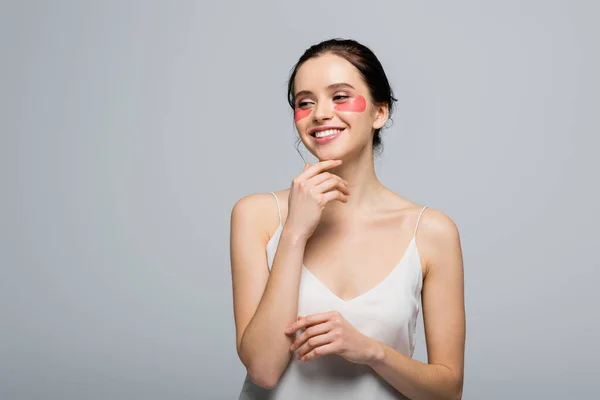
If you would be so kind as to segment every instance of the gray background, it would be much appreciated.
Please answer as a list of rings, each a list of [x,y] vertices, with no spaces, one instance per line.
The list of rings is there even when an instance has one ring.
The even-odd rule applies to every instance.
[[[293,118],[285,99],[286,78],[295,61],[310,44],[332,37],[352,37],[371,47],[383,62],[399,101],[392,127],[383,134],[385,150],[375,164],[382,183],[409,199],[445,211],[460,227],[464,253],[468,328],[464,399],[589,399],[597,395],[599,317],[598,312],[598,180],[599,110],[598,2],[589,1],[315,1],[287,2],[270,0],[258,2],[110,1],[4,1],[0,7],[1,194],[0,199],[0,399],[235,399],[245,373],[236,355],[229,260],[229,219],[232,205],[245,194],[284,189],[303,166],[294,146]],[[422,330],[415,358],[426,360]]]

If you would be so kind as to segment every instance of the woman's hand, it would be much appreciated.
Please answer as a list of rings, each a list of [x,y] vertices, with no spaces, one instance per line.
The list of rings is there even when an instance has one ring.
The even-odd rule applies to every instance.
[[[307,163],[301,173],[293,179],[288,200],[288,215],[285,225],[285,230],[290,230],[307,239],[313,234],[321,218],[322,212],[327,203],[335,200],[346,203],[349,195],[348,182],[336,175],[325,170],[341,165],[342,160],[328,160],[318,162],[314,164]]]
[[[326,354],[336,354],[353,363],[365,364],[383,356],[383,349],[376,340],[361,333],[354,327],[337,311],[315,314],[304,317],[299,317],[299,320],[288,327],[284,333],[291,335],[301,328],[306,330],[296,339],[290,348],[291,352],[297,350],[296,358],[305,361],[314,360]]]

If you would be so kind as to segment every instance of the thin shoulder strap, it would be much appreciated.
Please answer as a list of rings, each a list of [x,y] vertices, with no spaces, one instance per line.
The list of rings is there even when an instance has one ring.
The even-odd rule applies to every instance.
[[[273,192],[271,192],[275,198],[277,205],[278,213],[280,224],[281,226],[282,221],[280,208],[279,201],[275,193]]]
[[[428,206],[424,206],[420,213],[418,218],[417,221],[414,232],[413,237],[413,239],[416,235],[420,220],[423,213],[427,207]]]

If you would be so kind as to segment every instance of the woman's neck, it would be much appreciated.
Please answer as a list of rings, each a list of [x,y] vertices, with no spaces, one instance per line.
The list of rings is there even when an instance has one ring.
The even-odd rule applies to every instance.
[[[349,182],[348,186],[350,193],[347,204],[337,201],[329,202],[323,211],[321,220],[325,222],[347,221],[349,217],[356,216],[360,213],[369,213],[369,211],[377,209],[381,203],[381,197],[386,189],[380,182],[376,175],[372,157],[366,157],[362,159],[346,160],[338,167],[327,170]]]

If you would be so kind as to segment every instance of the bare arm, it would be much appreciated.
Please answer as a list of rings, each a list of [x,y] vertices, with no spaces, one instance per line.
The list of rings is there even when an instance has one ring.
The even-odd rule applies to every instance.
[[[334,200],[346,202],[349,194],[346,182],[337,175],[322,171],[342,164],[340,160],[329,160],[305,165],[304,169],[292,182],[288,199],[289,209],[270,273],[266,262],[264,233],[261,233],[260,215],[267,215],[261,212],[261,195],[247,196],[236,203],[232,212],[231,225],[231,258],[237,343],[238,353],[252,380],[261,386],[271,388],[275,386],[291,358],[290,347],[294,339],[284,334],[285,327],[297,320],[298,298],[301,270],[306,244],[319,222],[323,210],[327,203]]]
[[[231,259],[237,346],[238,354],[252,380],[262,387],[273,388],[290,360],[291,354],[289,347],[293,340],[283,333],[285,326],[297,319],[297,306],[301,267],[306,240],[283,229],[270,274],[268,268],[265,252],[266,241],[260,229],[260,215],[261,199],[256,194],[244,198],[237,202],[232,211],[231,224]]]
[[[427,255],[427,271],[422,290],[423,311],[428,357],[428,364],[412,359],[381,343],[380,348],[375,360],[369,363],[372,368],[401,393],[414,400],[450,399],[454,400],[462,398],[465,334],[465,322],[462,254],[459,235],[455,225],[447,216],[437,210],[430,210],[423,217],[424,226],[419,230],[422,248]]]

